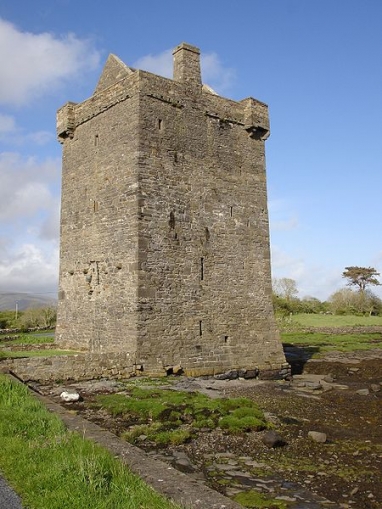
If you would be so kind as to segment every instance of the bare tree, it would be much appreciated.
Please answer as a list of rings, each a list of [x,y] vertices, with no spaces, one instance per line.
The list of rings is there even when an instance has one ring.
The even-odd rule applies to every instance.
[[[290,278],[274,278],[272,284],[274,292],[277,296],[285,298],[288,302],[297,296],[298,292],[295,280]]]

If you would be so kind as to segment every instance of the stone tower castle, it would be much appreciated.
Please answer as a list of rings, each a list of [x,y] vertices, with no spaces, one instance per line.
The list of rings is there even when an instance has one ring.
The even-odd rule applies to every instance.
[[[221,97],[201,82],[200,53],[197,48],[184,43],[175,48],[173,80],[127,66],[114,55],[109,56],[93,96],[79,104],[69,102],[57,112],[57,136],[63,147],[60,272],[60,283],[56,342],[62,347],[101,353],[127,353],[133,365],[147,374],[170,374],[174,366],[181,366],[187,375],[215,374],[234,369],[247,370],[247,376],[283,373],[286,364],[272,309],[269,241],[264,146],[269,133],[267,106],[251,97],[238,102]]]

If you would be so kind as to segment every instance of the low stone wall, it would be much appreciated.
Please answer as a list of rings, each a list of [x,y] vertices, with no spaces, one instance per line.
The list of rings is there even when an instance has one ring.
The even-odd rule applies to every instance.
[[[153,368],[144,370],[142,366],[135,364],[129,353],[79,353],[77,354],[43,357],[36,357],[5,359],[0,361],[0,370],[11,372],[25,382],[32,381],[44,383],[48,382],[72,380],[76,381],[97,379],[101,378],[124,379],[137,375],[152,376],[166,376],[166,369]],[[276,369],[231,370],[216,376],[221,379],[234,379],[238,378],[281,379],[290,375],[290,365],[286,363]],[[209,369],[209,373],[203,373],[198,375],[212,376],[216,374]],[[191,375],[179,367],[178,374]]]
[[[128,353],[116,353],[98,354],[82,353],[84,354],[67,355],[47,357],[39,357],[12,359],[7,359],[0,362],[0,368],[7,370],[12,372],[25,382],[31,381],[44,382],[50,382],[60,380],[88,380],[101,378],[126,379],[136,374],[136,366]]]

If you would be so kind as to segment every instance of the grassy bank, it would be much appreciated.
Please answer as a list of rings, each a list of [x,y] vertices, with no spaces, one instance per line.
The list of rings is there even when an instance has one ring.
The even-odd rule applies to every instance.
[[[24,505],[31,509],[126,509],[174,509],[179,508],[155,492],[106,451],[76,433],[68,432],[61,421],[43,407],[41,403],[32,397],[25,386],[12,382],[4,376],[0,374],[0,469],[11,485],[21,497]]]

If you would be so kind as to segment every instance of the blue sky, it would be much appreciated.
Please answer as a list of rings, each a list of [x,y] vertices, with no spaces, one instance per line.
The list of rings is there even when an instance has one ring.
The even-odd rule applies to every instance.
[[[195,0],[191,2],[176,0],[135,2],[75,0],[2,0],[0,11],[0,292],[13,291],[53,294],[57,291],[61,147],[55,137],[55,113],[67,100],[81,102],[92,94],[108,54],[113,52],[128,65],[171,76],[171,49],[183,41],[198,46],[202,51],[203,80],[222,95],[238,100],[251,96],[267,103],[270,111],[271,135],[266,146],[273,277],[296,279],[299,297],[312,296],[324,300],[346,284],[340,274],[349,265],[372,266],[382,273],[382,0]],[[382,297],[382,286],[374,292]]]

